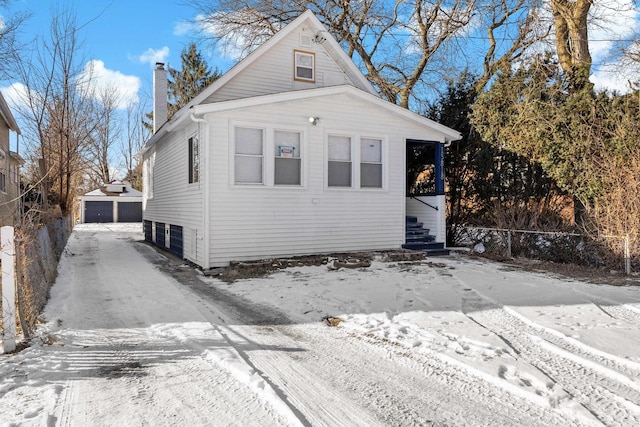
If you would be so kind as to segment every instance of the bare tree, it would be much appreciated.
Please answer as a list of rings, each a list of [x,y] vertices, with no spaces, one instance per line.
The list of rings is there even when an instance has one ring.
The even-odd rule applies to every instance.
[[[122,123],[118,120],[117,109],[121,97],[117,87],[111,86],[107,86],[98,90],[96,94],[96,103],[95,108],[97,124],[95,128],[88,146],[88,161],[91,172],[90,177],[93,182],[94,186],[100,186],[113,180],[111,168],[113,166],[112,153],[114,143],[120,138],[122,131]]]
[[[484,22],[480,25],[486,29],[488,42],[482,64],[482,72],[475,84],[475,91],[479,94],[500,69],[507,67],[516,60],[520,59],[530,48],[546,38],[551,30],[551,25],[541,18],[541,3],[537,0],[524,0],[508,1],[494,0],[478,6],[479,15]]]
[[[11,5],[11,0],[0,0],[0,9],[8,13],[2,13],[0,21],[0,78],[11,78],[11,64],[13,64],[13,60],[22,47],[17,41],[17,37],[21,27],[30,16],[27,12],[21,12],[11,13],[9,9]]]
[[[141,164],[136,154],[142,149],[144,142],[149,138],[149,131],[143,124],[143,119],[145,116],[145,107],[141,105],[132,103],[127,106],[126,117],[126,138],[121,147],[121,152],[124,165],[126,172],[125,179],[131,183],[132,187],[141,190],[142,188],[142,175]]]
[[[25,120],[24,136],[34,160],[39,163],[40,176],[39,181],[44,204],[51,202],[58,205],[63,215],[72,212],[77,188],[83,173],[86,149],[96,125],[91,98],[91,76],[86,73],[82,66],[83,61],[78,56],[80,47],[74,15],[66,10],[52,18],[49,40],[38,40],[31,57],[20,57],[16,59],[19,76],[25,87],[23,106],[17,111]]]
[[[453,63],[450,57],[455,56],[455,65],[458,71],[467,65],[462,63],[464,48],[460,44],[472,23],[480,22],[487,26],[491,43],[483,54],[485,63],[485,85],[497,68],[518,55],[535,41],[530,32],[535,16],[534,7],[536,0],[417,0],[392,2],[380,0],[321,0],[302,2],[294,0],[274,2],[265,0],[189,0],[199,12],[199,22],[217,45],[229,49],[238,49],[239,56],[244,56],[261,44],[268,38],[307,9],[312,10],[385,98],[407,108],[413,95],[437,82],[441,82]],[[509,36],[497,41],[496,33],[509,31]],[[486,12],[490,12],[490,19],[486,19]],[[511,31],[514,26],[519,30]]]

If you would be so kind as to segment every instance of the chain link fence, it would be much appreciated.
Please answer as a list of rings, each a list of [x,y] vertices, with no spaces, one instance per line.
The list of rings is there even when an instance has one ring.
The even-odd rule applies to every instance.
[[[629,236],[600,236],[596,239],[582,234],[558,232],[550,232],[474,227],[465,227],[463,234],[463,244],[471,248],[472,252],[479,253],[497,259],[506,260],[518,257],[546,261],[575,264],[592,267],[608,267],[615,270],[624,271],[626,275],[635,272],[640,272],[640,248],[634,246]]]

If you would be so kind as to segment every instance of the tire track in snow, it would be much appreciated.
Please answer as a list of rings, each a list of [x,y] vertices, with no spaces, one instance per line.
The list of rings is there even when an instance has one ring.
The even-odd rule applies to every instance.
[[[442,275],[442,279],[450,282],[452,287],[457,289],[462,298],[461,305],[462,311],[472,320],[498,336],[518,354],[518,358],[535,367],[555,382],[601,422],[606,425],[640,425],[640,385],[631,378],[638,378],[638,364],[608,354],[571,339],[558,331],[538,325],[508,307],[501,307],[497,302],[475,290],[466,282],[453,273]],[[629,315],[630,309],[612,306],[618,315],[632,320],[637,318]]]
[[[518,351],[519,357],[540,370],[571,395],[605,425],[615,425],[621,423],[627,425],[640,425],[640,389],[637,384],[625,376],[560,348],[546,341],[524,323],[503,309],[493,309],[488,311],[466,314],[475,321],[494,333],[509,340],[510,344]]]
[[[640,363],[607,353],[589,346],[554,329],[540,325],[514,310],[509,307],[502,308],[518,322],[518,326],[532,335],[537,336],[554,345],[570,353],[592,361],[606,367],[611,370],[622,374],[628,377],[640,379]]]
[[[340,384],[344,394],[360,396],[355,399],[367,405],[373,413],[377,413],[383,425],[429,425],[434,424],[457,425],[580,425],[575,419],[568,418],[551,408],[547,401],[533,393],[527,392],[437,352],[418,353],[407,351],[406,347],[391,342],[380,336],[360,333],[338,328],[327,330],[325,326],[315,328],[305,325],[304,329],[298,327],[310,354],[325,353],[321,366],[310,365],[310,369],[318,369],[326,374],[324,380]],[[308,336],[303,335],[315,329],[318,333]],[[415,394],[416,389],[426,392]]]
[[[608,301],[604,302],[598,301],[597,304],[594,300],[594,304],[595,304],[604,312],[613,318],[624,321],[630,324],[640,327],[640,308],[634,305],[628,304],[619,305]]]

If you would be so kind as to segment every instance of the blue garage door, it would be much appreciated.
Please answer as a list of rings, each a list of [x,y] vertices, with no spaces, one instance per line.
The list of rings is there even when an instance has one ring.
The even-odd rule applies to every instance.
[[[118,222],[142,222],[142,202],[118,202]]]
[[[85,201],[85,223],[102,223],[113,222],[113,201]]]

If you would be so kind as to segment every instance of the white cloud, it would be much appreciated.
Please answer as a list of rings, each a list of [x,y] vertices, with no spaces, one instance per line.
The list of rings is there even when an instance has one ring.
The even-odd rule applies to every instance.
[[[144,63],[148,63],[153,66],[155,63],[160,62],[165,63],[168,56],[170,52],[169,47],[165,46],[160,49],[155,49],[149,48],[142,54],[137,58],[139,62]]]
[[[182,36],[187,34],[194,33],[198,31],[198,25],[191,22],[185,21],[179,21],[174,27],[173,35],[178,36]]]
[[[120,72],[106,68],[104,62],[100,60],[92,60],[85,66],[84,73],[85,77],[89,77],[96,87],[98,92],[102,89],[116,88],[119,96],[118,108],[126,108],[129,103],[139,103],[138,92],[141,86],[141,82],[139,78],[135,76],[127,76]]]
[[[19,110],[23,106],[27,105],[26,101],[27,97],[27,89],[25,85],[21,83],[16,82],[6,87],[1,87],[0,91],[7,102],[8,105],[15,117],[15,111]]]
[[[637,83],[640,70],[640,65],[635,67],[627,66],[623,67],[618,63],[611,64],[602,66],[590,76],[590,80],[595,86],[596,90],[602,90],[615,91],[619,93],[628,93],[631,89],[628,82]]]
[[[616,52],[612,52],[615,46],[615,41],[629,39],[640,29],[640,12],[633,6],[634,0],[608,0],[605,2],[597,2],[592,5],[590,12],[589,39],[591,40],[590,45],[590,52],[595,61],[605,58]]]

